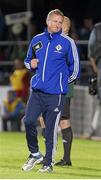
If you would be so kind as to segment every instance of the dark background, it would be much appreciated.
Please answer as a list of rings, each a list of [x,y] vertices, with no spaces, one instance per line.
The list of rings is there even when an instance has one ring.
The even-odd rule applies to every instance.
[[[33,20],[36,24],[38,28],[38,31],[42,31],[43,28],[45,24],[45,19],[48,12],[53,9],[58,8],[63,11],[63,13],[67,16],[68,16],[75,21],[77,26],[82,26],[82,20],[89,17],[93,18],[94,22],[95,23],[101,20],[101,0],[91,0],[85,1],[81,0],[31,0],[31,10],[33,13]],[[25,0],[0,0],[0,7],[4,15],[7,14],[24,11],[26,11],[27,7],[27,1]]]

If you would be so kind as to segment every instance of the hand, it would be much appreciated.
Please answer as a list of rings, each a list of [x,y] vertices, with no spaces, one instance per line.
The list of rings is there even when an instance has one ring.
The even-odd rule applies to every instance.
[[[36,68],[37,68],[39,61],[39,60],[35,58],[31,60],[31,68],[35,69]]]

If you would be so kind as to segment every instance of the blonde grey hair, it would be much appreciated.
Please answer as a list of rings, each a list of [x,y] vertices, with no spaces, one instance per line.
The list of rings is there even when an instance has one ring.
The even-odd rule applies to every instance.
[[[58,9],[53,9],[55,10],[51,10],[48,14],[46,20],[49,20],[50,16],[54,14],[62,16],[64,19],[64,15],[63,12]]]

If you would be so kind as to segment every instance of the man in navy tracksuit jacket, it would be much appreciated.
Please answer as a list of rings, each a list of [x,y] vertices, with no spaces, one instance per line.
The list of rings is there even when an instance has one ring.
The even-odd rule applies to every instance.
[[[63,34],[61,30],[62,28],[62,24],[64,17],[63,13],[60,10],[57,9],[50,11],[47,17],[46,21],[47,25],[47,29],[41,34],[35,36],[30,43],[26,59],[25,60],[25,66],[32,71],[34,70],[36,71],[35,75],[31,78],[31,91],[29,99],[27,104],[25,117],[24,119],[26,131],[26,137],[29,150],[31,154],[30,155],[27,161],[23,166],[22,169],[25,171],[31,170],[35,165],[35,164],[40,162],[43,158],[39,151],[36,126],[37,126],[37,120],[41,113],[43,114],[45,120],[46,130],[45,135],[46,133],[46,142],[45,140],[46,148],[45,161],[43,166],[40,172],[52,171],[52,158],[55,151],[56,142],[57,138],[57,131],[58,125],[63,107],[65,99],[65,95],[68,91],[67,82],[70,83],[76,79],[79,75],[79,59],[76,47],[74,40],[67,36]],[[69,65],[67,67],[67,61]]]

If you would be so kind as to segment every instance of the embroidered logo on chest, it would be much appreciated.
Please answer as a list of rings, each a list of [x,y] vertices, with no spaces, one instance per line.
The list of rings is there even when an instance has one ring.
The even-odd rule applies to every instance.
[[[60,51],[62,48],[62,46],[60,45],[58,45],[55,47],[57,51]]]
[[[59,44],[55,47],[55,52],[61,53],[62,46]]]

